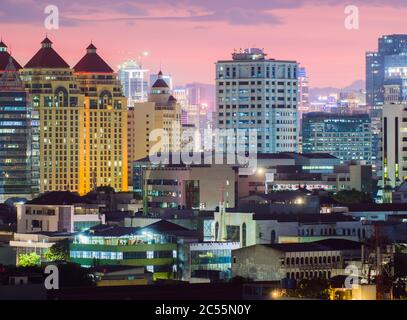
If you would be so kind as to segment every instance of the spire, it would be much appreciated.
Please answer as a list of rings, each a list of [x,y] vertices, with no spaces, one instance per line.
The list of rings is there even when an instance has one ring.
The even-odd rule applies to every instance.
[[[46,35],[46,38],[41,42],[42,46],[42,48],[51,48],[52,46],[52,42]]]
[[[89,53],[96,53],[97,49],[93,44],[91,41],[91,43],[86,49],[88,54]]]

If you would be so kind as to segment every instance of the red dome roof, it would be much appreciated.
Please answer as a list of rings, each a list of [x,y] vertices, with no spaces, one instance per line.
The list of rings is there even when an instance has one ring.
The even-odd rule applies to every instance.
[[[73,67],[76,72],[99,73],[112,73],[115,71],[97,54],[96,50],[97,48],[91,43],[87,48],[87,52],[83,58]]]
[[[69,66],[63,59],[52,47],[52,43],[47,37],[41,42],[42,46],[41,48],[23,68],[70,68]]]

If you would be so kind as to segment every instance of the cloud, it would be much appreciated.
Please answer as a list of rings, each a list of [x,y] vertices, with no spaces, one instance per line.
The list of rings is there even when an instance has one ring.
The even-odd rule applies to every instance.
[[[279,24],[283,22],[275,11],[282,9],[293,9],[301,7],[314,5],[317,9],[319,5],[349,5],[349,0],[213,0],[100,0],[73,0],[69,1],[63,0],[1,0],[0,10],[2,14],[1,18],[2,23],[15,23],[42,24],[46,16],[44,9],[48,4],[56,5],[59,9],[61,26],[75,26],[81,23],[91,23],[107,21],[122,21],[129,22],[133,21],[158,20],[204,22],[222,22],[235,25]],[[352,5],[407,7],[407,0],[351,0]]]

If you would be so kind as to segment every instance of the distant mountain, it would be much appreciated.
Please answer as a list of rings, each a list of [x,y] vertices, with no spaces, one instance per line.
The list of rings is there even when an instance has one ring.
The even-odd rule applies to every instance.
[[[342,88],[329,87],[317,88],[319,87],[311,88],[309,89],[310,101],[312,101],[316,100],[318,96],[331,94],[332,93],[347,92],[364,90],[365,88],[365,81],[363,80],[357,80],[353,82],[353,83],[346,87]]]

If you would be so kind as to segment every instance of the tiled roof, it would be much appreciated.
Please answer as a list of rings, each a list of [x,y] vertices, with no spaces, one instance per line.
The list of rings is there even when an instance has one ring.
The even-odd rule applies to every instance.
[[[73,68],[76,72],[97,73],[114,73],[113,69],[96,53],[97,48],[91,43],[87,48],[87,52],[77,64]]]
[[[7,49],[7,45],[2,41],[0,43],[0,48],[3,50],[0,50],[0,72],[6,70],[7,65],[9,64],[10,54]],[[15,68],[18,70],[22,68],[20,64],[12,57],[12,62]]]
[[[24,67],[25,68],[70,68],[69,66],[63,59],[52,47],[52,43],[47,37],[41,42],[42,46],[41,49],[30,59]]]

